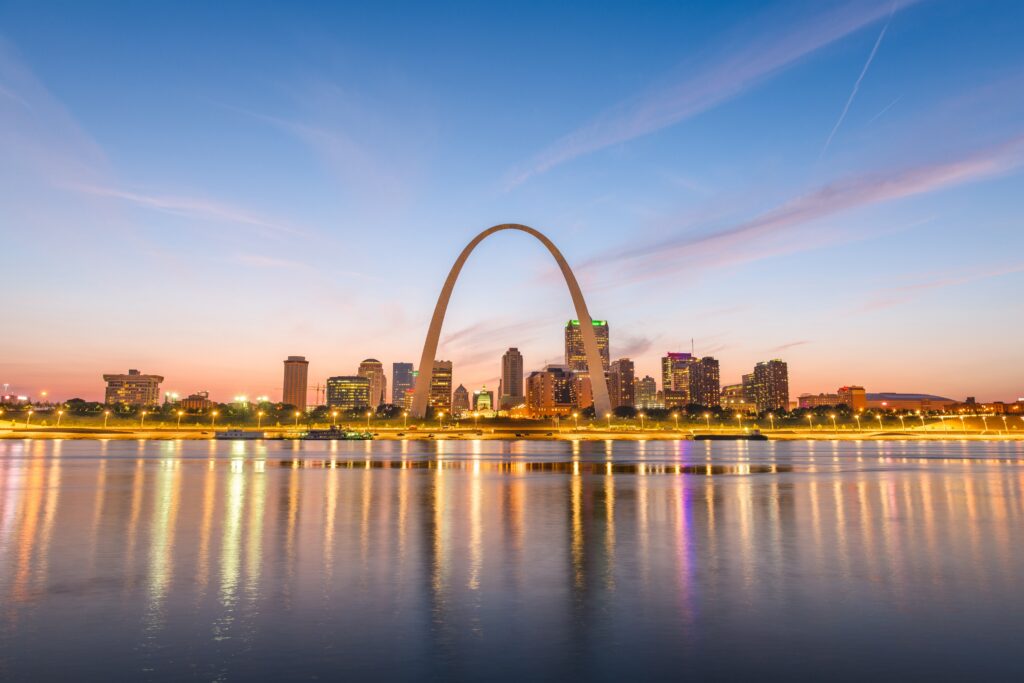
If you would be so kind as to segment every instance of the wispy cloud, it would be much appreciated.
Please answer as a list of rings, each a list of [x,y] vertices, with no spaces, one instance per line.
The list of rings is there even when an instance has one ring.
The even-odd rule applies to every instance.
[[[780,345],[769,349],[770,352],[779,352],[811,343],[810,340],[799,340]]]
[[[819,156],[822,158],[827,151],[834,137],[845,119],[850,108],[871,65],[874,60],[879,48],[891,22],[892,14],[890,14],[890,18],[883,27],[877,38],[863,67],[850,93],[839,117],[830,132]],[[895,11],[895,4],[892,9]]]
[[[124,190],[113,187],[86,185],[68,185],[69,189],[91,196],[111,198],[126,201],[150,209],[205,222],[238,224],[262,229],[268,232],[298,235],[303,232],[281,222],[269,219],[243,208],[209,199],[183,196],[149,194]]]
[[[754,39],[738,38],[726,43],[716,59],[678,69],[681,75],[648,92],[616,105],[586,125],[566,135],[541,152],[523,167],[511,172],[506,183],[506,189],[512,189],[532,177],[578,157],[655,132],[680,122],[720,104],[755,86],[812,53],[904,7],[914,4],[919,0],[897,0],[893,2],[848,2],[831,11],[820,13],[803,21],[784,26],[781,30],[770,29]]]
[[[888,308],[907,303],[913,300],[916,295],[926,291],[958,286],[998,277],[1020,273],[1024,273],[1024,262],[965,272],[944,274],[940,276],[910,284],[890,287],[878,292],[869,300],[859,307],[859,312],[868,312]]]
[[[663,275],[666,271],[678,269],[683,263],[718,258],[748,247],[756,240],[785,237],[796,229],[831,216],[881,203],[936,191],[996,176],[1020,167],[1024,162],[1024,134],[1010,139],[998,145],[946,162],[856,176],[825,185],[755,217],[721,229],[702,234],[683,233],[663,241],[626,250],[613,251],[588,263],[587,267],[614,265],[624,268],[637,280]]]

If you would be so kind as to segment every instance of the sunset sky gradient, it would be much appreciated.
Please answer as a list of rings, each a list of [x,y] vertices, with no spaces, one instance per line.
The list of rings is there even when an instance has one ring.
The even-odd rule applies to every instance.
[[[757,361],[778,356],[789,362],[792,396],[857,383],[872,391],[924,392],[1008,401],[1024,394],[1024,4],[1015,0],[865,0],[854,2],[708,3],[379,3],[328,8],[318,3],[3,3],[0,8],[0,265],[6,290],[0,305],[0,383],[31,396],[102,398],[102,373],[135,369],[164,375],[166,391],[280,396],[283,358],[306,355],[312,383],[354,371],[362,358],[417,362],[430,314],[448,268],[467,241],[489,225],[516,221],[546,232],[576,269],[593,317],[609,319],[613,357],[632,356],[639,374],[656,375],[663,352],[694,349],[720,358],[723,384],[735,381]],[[501,233],[484,242],[467,264],[451,302],[438,357],[454,360],[456,385],[496,387],[503,349],[518,345],[528,370],[562,360],[562,325],[575,314],[561,278],[543,247],[520,233]]]

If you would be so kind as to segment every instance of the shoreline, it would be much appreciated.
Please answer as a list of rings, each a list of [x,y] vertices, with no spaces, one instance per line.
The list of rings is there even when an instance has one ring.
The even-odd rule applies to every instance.
[[[686,430],[661,430],[527,429],[478,429],[466,428],[435,430],[404,430],[396,428],[372,430],[374,441],[462,441],[485,440],[520,441],[576,441],[725,440],[761,441],[738,429]],[[1024,441],[1024,432],[933,430],[879,430],[792,430],[763,430],[760,434],[770,441],[909,441]],[[0,427],[0,439],[27,440],[35,439],[56,440],[212,440],[232,428],[214,429],[192,429],[158,428],[152,429],[112,428]],[[248,434],[243,440],[261,441],[298,440],[295,430],[275,429],[262,430],[264,437],[248,436],[259,432],[253,429],[241,429]]]

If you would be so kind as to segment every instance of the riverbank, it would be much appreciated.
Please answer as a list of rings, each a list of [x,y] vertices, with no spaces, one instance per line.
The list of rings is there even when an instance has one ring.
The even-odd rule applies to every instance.
[[[627,428],[617,429],[518,427],[506,429],[445,428],[432,430],[392,428],[372,430],[373,438],[377,440],[536,440],[558,441],[659,440],[688,440],[708,436],[743,439],[751,435],[745,430],[723,428],[711,429],[649,429]],[[0,427],[0,439],[133,440],[210,440],[230,429],[164,428],[143,429],[137,428],[47,427],[9,425]],[[779,429],[760,432],[769,440],[854,440],[1001,440],[1024,441],[1024,432],[1019,431],[910,429],[906,430],[875,430]],[[296,439],[303,430],[274,428],[263,430],[244,430],[249,438],[261,438],[252,435],[262,433],[265,440]]]

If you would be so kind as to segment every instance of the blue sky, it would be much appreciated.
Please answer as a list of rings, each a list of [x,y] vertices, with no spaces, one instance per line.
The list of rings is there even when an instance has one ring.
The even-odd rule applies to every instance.
[[[164,374],[169,390],[277,395],[283,356],[305,354],[314,380],[353,372],[360,359],[417,360],[434,299],[456,254],[475,233],[496,223],[522,222],[547,232],[576,268],[593,316],[610,320],[613,355],[634,357],[640,372],[656,375],[660,354],[690,347],[721,359],[723,381],[735,381],[758,360],[777,356],[789,360],[793,395],[861,382],[871,391],[915,391],[1003,400],[1024,394],[1022,178],[1024,174],[1024,4],[1010,1],[886,0],[878,2],[400,4],[328,7],[323,3],[4,3],[0,5],[0,219],[5,280],[24,295],[3,297],[0,378],[25,393],[100,396],[100,373],[131,367]],[[482,244],[465,269],[450,308],[440,355],[455,362],[456,383],[496,385],[502,350],[518,345],[530,369],[561,360],[561,325],[573,314],[568,296],[543,248],[522,235],[503,233]]]

